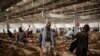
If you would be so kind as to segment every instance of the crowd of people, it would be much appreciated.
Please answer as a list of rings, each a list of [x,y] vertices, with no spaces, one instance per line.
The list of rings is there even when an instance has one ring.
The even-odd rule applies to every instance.
[[[69,28],[66,33],[63,28],[60,28],[59,32],[55,29],[51,29],[51,22],[48,21],[45,27],[40,30],[37,30],[37,33],[40,33],[38,37],[38,41],[42,50],[44,54],[46,53],[50,54],[49,53],[52,47],[53,48],[54,48],[56,44],[55,45],[56,39],[58,36],[62,36],[67,39],[67,38],[72,39],[72,44],[71,42],[69,50],[72,54],[74,51],[75,50],[76,50],[75,54],[76,52],[76,56],[87,56],[88,46],[88,31],[90,31],[90,28],[88,24],[84,25],[82,29],[81,27],[81,29],[78,33],[77,31],[77,34],[74,34],[74,29]],[[19,26],[18,31],[17,33],[15,29],[14,31],[14,35],[8,28],[7,33],[8,31],[8,36],[12,38],[13,38],[13,34],[16,38],[16,42],[21,45],[25,45],[26,40],[28,37],[32,38],[33,37],[33,33],[31,29],[30,31],[30,25],[28,29],[26,30],[28,31],[24,31],[21,26],[20,28]]]

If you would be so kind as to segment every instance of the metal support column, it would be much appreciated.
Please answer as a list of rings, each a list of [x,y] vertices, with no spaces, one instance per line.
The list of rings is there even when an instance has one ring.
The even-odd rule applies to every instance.
[[[76,13],[74,16],[74,27],[75,25],[74,30],[75,35],[78,31],[78,15]]]
[[[7,12],[7,19],[6,17],[7,22],[6,26],[7,24],[7,29],[11,28],[10,27],[9,22],[9,16]]]
[[[77,34],[78,30],[78,16],[77,12],[75,12],[74,15],[74,33]],[[76,11],[76,5],[73,6],[75,10]]]

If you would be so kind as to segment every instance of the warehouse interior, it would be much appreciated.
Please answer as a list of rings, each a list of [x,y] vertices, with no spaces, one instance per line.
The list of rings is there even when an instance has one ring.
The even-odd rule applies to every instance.
[[[70,46],[73,40],[69,37],[65,35],[69,32],[69,28],[73,30],[73,34],[75,35],[79,32],[81,32],[81,28],[84,27],[85,24],[88,24],[90,28],[90,30],[88,33],[89,38],[88,43],[88,51],[87,55],[90,56],[100,56],[100,0],[0,0],[0,56],[71,56],[76,56],[76,54],[69,51]],[[50,54],[46,54],[44,55],[43,52],[42,47],[40,47],[39,39],[42,29],[46,27],[46,24],[49,22],[51,22],[51,29],[54,30],[55,34],[57,35],[55,39],[56,39],[55,44],[55,46],[52,51],[48,53]],[[19,27],[21,27],[26,34],[27,36],[25,41],[26,41],[25,45],[21,45],[17,43],[17,37],[16,37],[19,31]]]

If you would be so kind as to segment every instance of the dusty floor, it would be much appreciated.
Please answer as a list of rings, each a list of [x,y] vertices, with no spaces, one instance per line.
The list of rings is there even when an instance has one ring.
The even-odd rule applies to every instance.
[[[29,38],[27,39],[28,41],[24,46],[18,45],[15,40],[13,40],[10,38],[8,38],[1,34],[1,37],[4,37],[2,38],[0,38],[0,56],[42,56],[41,48],[39,46],[38,41],[36,37],[32,38]],[[67,39],[60,37],[58,39],[57,37],[55,49],[53,50],[54,52],[50,55],[47,56],[76,56],[68,51],[70,44],[72,40],[71,39]],[[100,56],[100,33],[90,33],[89,44],[89,49],[88,56]]]

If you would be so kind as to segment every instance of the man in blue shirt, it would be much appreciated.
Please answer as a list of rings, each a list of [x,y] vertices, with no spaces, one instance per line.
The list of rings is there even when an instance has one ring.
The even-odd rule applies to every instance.
[[[73,29],[72,31],[70,27],[67,33],[66,32],[66,37],[71,38],[72,38],[74,34]]]

